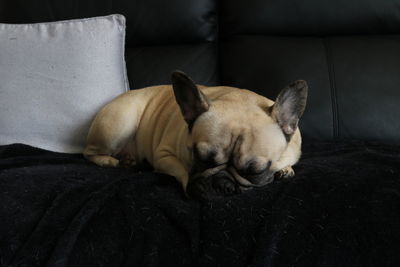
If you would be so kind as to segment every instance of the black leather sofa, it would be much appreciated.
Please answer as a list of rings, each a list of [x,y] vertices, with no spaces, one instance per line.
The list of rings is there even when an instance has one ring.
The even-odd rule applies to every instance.
[[[300,126],[303,137],[303,158],[295,167],[296,177],[237,195],[200,201],[186,199],[174,178],[148,171],[135,173],[122,169],[102,169],[87,162],[81,156],[55,153],[18,144],[0,147],[0,266],[400,266],[400,1],[396,0],[318,0],[263,0],[151,0],[145,1],[129,0],[73,0],[37,1],[3,0],[0,4],[0,23],[25,23],[60,20],[119,13],[127,18],[126,60],[131,89],[169,83],[169,74],[176,69],[184,70],[198,83],[206,85],[227,85],[249,89],[273,99],[281,88],[298,78],[306,80],[310,87],[308,105]]]

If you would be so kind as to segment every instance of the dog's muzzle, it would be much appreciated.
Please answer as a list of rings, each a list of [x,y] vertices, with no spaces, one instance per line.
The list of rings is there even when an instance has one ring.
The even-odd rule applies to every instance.
[[[262,187],[272,182],[274,177],[274,173],[268,173],[252,176],[246,177],[246,178],[242,176],[238,173],[236,169],[230,166],[228,169],[229,172],[240,186],[247,188],[252,187]]]
[[[244,177],[238,173],[238,172],[234,167],[224,164],[213,168],[207,169],[199,173],[195,173],[190,176],[187,188],[187,193],[190,197],[206,199],[216,195],[231,195],[251,188],[262,187],[272,182],[274,178],[273,172],[249,177]]]

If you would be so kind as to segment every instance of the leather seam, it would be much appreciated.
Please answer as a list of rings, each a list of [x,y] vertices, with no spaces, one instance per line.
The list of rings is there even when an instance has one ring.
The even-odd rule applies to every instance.
[[[328,69],[330,88],[331,97],[332,101],[332,112],[333,132],[333,136],[334,140],[338,139],[339,137],[339,123],[338,106],[337,95],[336,80],[335,69],[334,64],[332,58],[332,52],[331,47],[327,38],[324,38],[323,42],[325,49],[326,53],[326,57]]]

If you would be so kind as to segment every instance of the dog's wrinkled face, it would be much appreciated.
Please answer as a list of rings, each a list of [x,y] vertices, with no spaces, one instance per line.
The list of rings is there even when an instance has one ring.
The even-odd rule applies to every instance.
[[[298,81],[283,89],[276,100],[274,105],[265,105],[265,101],[257,101],[262,97],[248,91],[237,90],[231,95],[224,96],[211,100],[198,88],[191,79],[181,72],[175,72],[172,76],[172,80],[175,96],[190,130],[190,137],[187,144],[193,155],[193,164],[189,175],[188,194],[198,196],[212,192],[216,188],[223,188],[225,194],[234,193],[247,188],[263,186],[273,181],[274,175],[278,170],[276,164],[286,149],[291,137],[297,128],[298,121],[304,110],[307,93],[307,84],[303,81]]]
[[[199,118],[196,122],[192,130],[192,140],[193,162],[192,175],[199,174],[203,176],[212,175],[217,171],[219,172],[223,171],[228,175],[232,176],[240,185],[245,186],[264,185],[272,181],[273,175],[277,170],[275,167],[275,163],[280,157],[287,146],[287,142],[284,135],[277,124],[261,109],[246,110],[241,112],[227,111],[225,106],[225,110],[229,115],[224,115],[212,108],[208,112]]]

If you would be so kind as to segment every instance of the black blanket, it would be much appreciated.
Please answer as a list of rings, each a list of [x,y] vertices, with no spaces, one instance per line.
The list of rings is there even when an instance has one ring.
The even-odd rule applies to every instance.
[[[251,190],[236,196],[198,201],[186,199],[174,178],[151,172],[135,173],[128,169],[100,168],[88,162],[80,155],[72,155],[50,152],[23,145],[13,145],[0,147],[0,266],[230,266],[400,266],[400,147],[358,143],[339,144],[324,143],[305,145],[302,160],[295,167],[296,175],[293,179],[275,182],[264,188]]]

